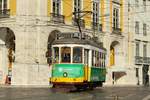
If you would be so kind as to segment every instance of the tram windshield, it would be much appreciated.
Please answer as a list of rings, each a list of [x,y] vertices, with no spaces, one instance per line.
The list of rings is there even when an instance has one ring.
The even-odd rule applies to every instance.
[[[69,47],[62,47],[61,50],[61,62],[64,63],[70,63],[71,61],[71,48]]]
[[[82,63],[82,48],[80,47],[74,47],[73,50],[73,63]]]

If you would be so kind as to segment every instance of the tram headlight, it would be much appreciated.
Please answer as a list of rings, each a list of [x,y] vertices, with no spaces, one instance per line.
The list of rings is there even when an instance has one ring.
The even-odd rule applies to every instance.
[[[67,72],[64,72],[63,75],[65,77],[69,76],[68,75]]]

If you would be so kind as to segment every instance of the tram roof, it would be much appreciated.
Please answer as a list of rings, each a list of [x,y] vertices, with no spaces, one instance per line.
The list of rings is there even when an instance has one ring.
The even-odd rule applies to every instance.
[[[52,45],[65,44],[77,44],[86,45],[90,45],[101,49],[106,50],[103,46],[102,42],[99,42],[99,43],[95,41],[93,41],[95,40],[88,37],[90,36],[86,37],[88,36],[83,36],[85,37],[81,39],[80,36],[74,36],[74,34],[72,33],[61,33],[61,36],[60,34],[58,35],[57,36],[55,40],[52,44]]]

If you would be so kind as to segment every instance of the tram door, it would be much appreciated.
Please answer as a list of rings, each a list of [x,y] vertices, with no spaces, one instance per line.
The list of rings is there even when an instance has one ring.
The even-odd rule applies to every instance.
[[[148,73],[149,69],[149,65],[143,65],[143,85],[145,86],[149,85],[149,77]]]
[[[85,79],[88,80],[88,73],[89,61],[89,50],[88,49],[84,49],[84,58],[85,70]]]

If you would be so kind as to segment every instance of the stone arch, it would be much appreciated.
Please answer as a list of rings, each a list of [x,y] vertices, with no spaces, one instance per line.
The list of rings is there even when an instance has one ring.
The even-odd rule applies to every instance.
[[[11,48],[15,53],[15,34],[14,33],[10,28],[6,27],[0,27],[0,39],[5,42],[6,47],[9,49]]]
[[[117,41],[113,41],[110,46],[111,47],[116,47],[114,46],[121,44]]]
[[[52,31],[51,31],[48,38],[47,47],[46,58],[47,56],[47,62],[49,65],[52,61],[51,56],[52,55],[51,46],[54,41],[55,40],[58,33],[62,33],[58,30],[54,30]]]
[[[49,35],[48,40],[48,44],[50,44],[50,46],[55,39],[57,34],[58,33],[62,33],[58,30],[53,30]]]
[[[12,30],[8,27],[0,27],[0,40],[2,40],[4,42],[6,50],[7,53],[4,55],[7,61],[5,61],[5,65],[3,66],[9,66],[6,68],[7,67],[3,67],[3,70],[6,70],[7,68],[7,72],[5,72],[6,78],[5,84],[6,83],[11,84],[11,80],[12,74],[11,76],[12,70],[12,64],[14,61],[15,56],[14,58],[15,48],[15,35],[13,31],[14,30]]]

